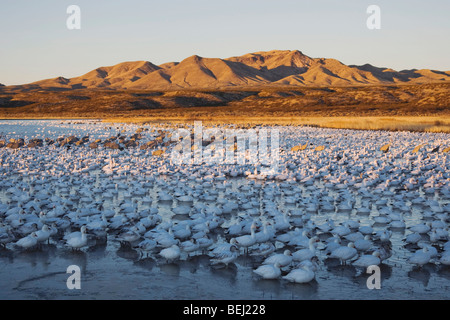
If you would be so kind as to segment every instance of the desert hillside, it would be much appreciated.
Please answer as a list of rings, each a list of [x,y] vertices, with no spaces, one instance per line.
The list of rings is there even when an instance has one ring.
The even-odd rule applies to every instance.
[[[14,87],[18,90],[49,89],[92,89],[97,88],[114,89],[155,90],[172,90],[189,88],[202,89],[216,89],[249,86],[342,86],[355,85],[398,84],[405,83],[418,84],[450,81],[450,71],[422,70],[407,70],[397,71],[387,68],[380,68],[367,64],[362,66],[346,65],[335,59],[312,58],[297,50],[272,50],[274,51],[252,53],[241,56],[224,59],[214,58],[206,58],[195,55],[187,58],[180,62],[169,62],[158,66],[148,61],[125,62],[112,66],[98,68],[78,77],[68,79],[61,76],[56,78],[38,81],[30,84]]]
[[[103,88],[89,89],[59,89],[47,90],[37,89],[22,91],[7,87],[0,88],[0,118],[44,118],[63,117],[67,118],[144,117],[183,119],[228,117],[275,117],[330,116],[450,116],[450,82],[442,83],[389,85],[309,87],[287,86],[210,89],[151,90],[121,89],[112,90]]]

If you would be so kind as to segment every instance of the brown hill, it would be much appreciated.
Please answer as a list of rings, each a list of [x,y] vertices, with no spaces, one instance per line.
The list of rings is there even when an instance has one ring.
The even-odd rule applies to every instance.
[[[151,90],[169,90],[186,88],[207,89],[232,87],[267,86],[336,86],[411,83],[417,84],[450,81],[450,72],[423,69],[419,70],[407,70],[397,71],[387,68],[380,68],[367,64],[362,66],[346,65],[335,59],[311,58],[296,50],[273,51],[252,53],[226,59],[200,57],[195,55],[187,58],[179,63],[171,62],[157,66],[147,61],[125,62],[113,66],[97,68],[81,76],[69,79],[62,77],[44,80],[16,87],[23,90],[38,89],[51,89],[55,90],[93,88]]]

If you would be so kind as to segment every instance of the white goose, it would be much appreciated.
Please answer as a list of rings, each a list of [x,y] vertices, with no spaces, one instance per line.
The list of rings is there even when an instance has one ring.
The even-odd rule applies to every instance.
[[[73,249],[78,250],[83,247],[87,246],[87,241],[86,226],[82,226],[80,232],[82,234],[78,235],[74,235],[69,238],[66,242],[67,245]]]
[[[353,261],[353,265],[359,267],[366,268],[372,265],[379,265],[381,262],[380,258],[380,254],[378,251],[374,251],[372,255],[364,255],[360,257],[354,262]]]
[[[282,278],[290,282],[299,283],[307,283],[312,281],[315,277],[315,272],[311,270],[312,269],[308,266],[302,266],[300,267],[292,270],[285,276]]]
[[[429,262],[431,258],[431,255],[427,246],[426,246],[421,250],[419,250],[414,253],[407,261],[418,266],[421,267]]]
[[[292,254],[290,250],[286,250],[281,254],[275,254],[265,259],[262,264],[265,265],[273,265],[277,263],[278,263],[280,267],[284,267],[290,265],[293,259]]]
[[[274,265],[264,265],[260,266],[255,270],[252,271],[257,274],[263,278],[264,279],[275,279],[279,278],[281,274],[280,265],[279,263],[275,263]]]
[[[357,251],[355,248],[354,243],[350,242],[347,246],[342,246],[334,250],[330,255],[331,258],[337,258],[340,260],[341,264],[345,264],[347,260],[349,260],[353,258],[357,255]]]
[[[294,261],[297,261],[301,262],[305,260],[310,260],[314,257],[316,256],[316,245],[318,241],[319,243],[319,239],[318,237],[314,237],[309,240],[309,248],[301,249],[292,253],[292,257]]]
[[[224,264],[227,268],[230,263],[232,263],[238,258],[239,254],[239,250],[236,245],[230,245],[229,250],[225,250],[224,246],[216,253],[213,259],[211,259],[211,264],[214,265]]]
[[[246,253],[248,253],[248,248],[252,246],[256,243],[255,229],[257,228],[255,223],[252,223],[251,228],[251,234],[249,235],[245,235],[235,238],[235,242],[237,246],[242,247],[245,249]]]
[[[36,238],[38,242],[39,243],[44,242],[48,240],[49,242],[50,234],[50,228],[48,225],[44,225],[41,230],[36,231],[35,233],[37,237]]]
[[[38,241],[37,240],[37,236],[35,232],[32,232],[31,234],[19,240],[15,243],[15,245],[24,249],[28,249],[33,247],[37,245]]]
[[[161,256],[168,262],[171,262],[179,258],[180,256],[180,248],[176,245],[172,245],[171,247],[163,249],[159,254]]]

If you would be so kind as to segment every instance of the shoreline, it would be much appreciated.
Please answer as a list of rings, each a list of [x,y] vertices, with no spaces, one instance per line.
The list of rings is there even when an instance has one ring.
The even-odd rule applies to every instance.
[[[69,118],[60,116],[48,117],[2,117],[0,121],[17,120],[51,120],[72,121],[89,120],[110,123],[133,123],[138,124],[163,122],[180,124],[183,123],[192,123],[195,121],[201,121],[206,124],[216,125],[219,124],[235,124],[247,126],[258,125],[281,125],[304,126],[314,126],[324,128],[358,130],[373,130],[423,132],[444,133],[450,133],[450,116],[337,116],[333,117],[327,116],[281,117],[257,116],[250,117],[240,116],[219,116],[214,119],[206,115],[186,118],[166,116],[166,117],[157,116],[153,117],[143,116],[138,116],[80,117]]]

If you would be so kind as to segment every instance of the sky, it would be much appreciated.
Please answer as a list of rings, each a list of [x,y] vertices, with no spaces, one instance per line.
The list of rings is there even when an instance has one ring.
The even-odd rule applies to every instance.
[[[346,64],[361,65],[367,63],[380,67],[388,67],[396,70],[425,68],[450,71],[450,1],[446,0],[278,0],[229,0],[225,1],[209,0],[70,0],[0,0],[0,83],[7,85],[21,84],[61,76],[68,78],[82,75],[98,67],[112,65],[126,61],[146,60],[156,64],[182,60],[194,54],[204,57],[225,58],[258,51],[281,50],[299,50],[311,57],[335,58]],[[68,30],[66,23],[70,15],[66,12],[69,5],[78,5],[81,11],[81,30]],[[366,21],[370,15],[366,12],[368,5],[378,5],[381,11],[381,29],[373,30],[367,28]]]

